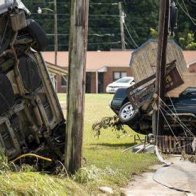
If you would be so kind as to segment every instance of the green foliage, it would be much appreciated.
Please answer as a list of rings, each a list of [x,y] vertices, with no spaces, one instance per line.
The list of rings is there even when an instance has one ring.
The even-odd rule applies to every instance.
[[[3,151],[0,151],[0,174],[4,173],[5,171],[9,171],[10,170],[10,166],[9,165],[8,160]]]
[[[89,167],[82,167],[73,177],[74,180],[80,183],[88,183],[90,181],[94,181],[99,179],[101,175],[102,171],[101,169],[96,167],[97,166],[92,165]]]
[[[153,28],[150,28],[150,32],[151,38],[156,39],[158,36],[158,31]]]
[[[196,42],[194,38],[194,33],[191,32],[186,34],[185,33],[184,37],[180,37],[179,40],[179,42],[182,48],[183,47],[185,49],[189,50],[193,50],[196,49]],[[183,36],[182,33],[181,36]]]
[[[46,174],[42,174],[34,172],[22,172],[18,173],[8,172],[6,174],[2,175],[0,175],[0,195],[19,195],[32,196],[32,195],[36,196],[61,195],[87,195],[86,191],[85,193],[85,188],[81,188],[78,184],[69,179],[64,179],[58,178],[54,176],[50,176]]]
[[[89,10],[89,21],[88,50],[109,50],[112,48],[121,48],[121,43],[120,30],[118,0],[91,0]],[[122,3],[124,11],[126,15],[125,21],[128,31],[127,31],[125,27],[125,32],[126,48],[137,48],[136,44],[140,45],[147,40],[153,35],[153,37],[157,35],[152,30],[158,28],[158,23],[159,1],[155,0],[123,0]],[[41,15],[37,14],[37,9],[38,7],[54,9],[53,1],[47,0],[22,0],[26,5],[32,12],[32,17],[40,23],[48,34],[49,44],[48,50],[54,50],[54,13],[45,11]],[[70,0],[64,1],[57,1],[58,17],[58,28],[59,50],[68,50],[69,29],[70,13]],[[177,6],[179,11],[178,18],[178,27],[177,32],[181,33],[186,29],[190,32],[195,32],[195,26],[189,17],[182,11],[187,9],[189,13],[192,18],[196,18],[196,13],[194,7],[190,5],[185,1],[186,9],[183,5],[183,1],[179,0]],[[188,49],[196,48],[194,42],[188,46]],[[177,33],[175,39],[178,43],[180,42],[179,37]]]
[[[108,104],[112,97],[112,95],[104,94],[87,94],[85,98],[86,101],[85,106],[84,139],[83,154],[85,162],[80,170],[72,177],[68,178],[63,175],[59,176],[53,176],[42,173],[34,172],[34,168],[24,165],[23,165],[22,169],[17,169],[18,172],[11,172],[9,169],[0,174],[0,195],[36,195],[34,196],[43,195],[97,195],[100,193],[98,188],[101,186],[109,186],[113,188],[116,195],[120,195],[120,187],[126,185],[133,175],[147,170],[150,165],[157,163],[155,156],[150,154],[134,154],[129,151],[123,152],[126,148],[130,147],[134,144],[133,137],[124,136],[118,139],[111,131],[111,127],[110,127],[100,135],[99,139],[95,138],[92,132],[92,124],[97,120],[101,119],[105,116],[110,116],[114,114],[109,107]],[[59,97],[61,104],[65,104],[66,98],[66,94],[59,94]],[[130,133],[130,135],[134,135],[135,133],[127,127],[125,127],[126,131]],[[7,160],[4,155],[0,162],[7,164]],[[64,109],[64,114],[67,114]]]

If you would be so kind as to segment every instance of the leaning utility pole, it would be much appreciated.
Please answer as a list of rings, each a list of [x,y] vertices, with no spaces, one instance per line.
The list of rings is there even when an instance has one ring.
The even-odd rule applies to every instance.
[[[121,40],[122,50],[125,50],[126,49],[125,45],[125,41],[124,26],[125,14],[122,9],[122,3],[121,2],[117,3],[119,4],[119,14],[120,24],[121,36]]]
[[[155,91],[157,95],[156,106],[157,104],[157,110],[154,111],[152,122],[153,122],[153,133],[155,136],[160,135],[164,127],[163,126],[163,120],[160,109],[161,103],[161,99],[164,99],[165,89],[165,80],[166,60],[167,43],[168,39],[168,29],[169,9],[169,0],[160,0],[159,22],[159,32],[158,43],[157,62],[156,81]]]
[[[82,150],[83,135],[84,105],[85,84],[86,66],[86,54],[87,46],[88,24],[88,20],[89,0],[71,0],[71,11],[69,43],[69,76],[68,78],[67,113],[66,142],[65,145],[65,165],[68,172],[72,174],[76,172],[81,166]]]

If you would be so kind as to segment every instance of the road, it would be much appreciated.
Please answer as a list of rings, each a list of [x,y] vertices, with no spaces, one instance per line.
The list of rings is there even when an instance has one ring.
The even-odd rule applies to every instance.
[[[171,165],[166,167],[163,165],[157,165],[152,168],[151,172],[147,172],[143,174],[140,176],[136,176],[132,182],[126,187],[122,189],[122,191],[125,195],[132,196],[142,196],[140,195],[147,196],[177,196],[186,195],[190,196],[194,195],[196,196],[196,164],[189,162],[190,161],[180,160],[180,156],[176,157],[176,156],[169,159],[172,163]]]

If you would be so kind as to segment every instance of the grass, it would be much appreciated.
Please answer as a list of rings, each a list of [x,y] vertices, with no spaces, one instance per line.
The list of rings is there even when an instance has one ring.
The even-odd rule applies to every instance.
[[[95,138],[91,128],[92,124],[104,117],[114,115],[108,106],[109,102],[112,98],[112,95],[104,94],[100,95],[90,94],[86,94],[85,101],[85,116],[84,131],[83,154],[85,162],[80,171],[74,176],[70,178],[61,178],[56,176],[52,176],[35,172],[12,172],[8,171],[1,174],[0,177],[0,195],[4,194],[11,195],[65,195],[65,193],[69,195],[81,195],[98,194],[98,186],[109,186],[113,188],[117,194],[119,192],[119,188],[125,185],[131,178],[134,174],[138,174],[148,169],[148,167],[156,162],[155,156],[148,154],[134,154],[129,151],[123,152],[123,150],[133,145],[133,135],[135,134],[131,129],[126,128],[130,136],[126,136],[122,135],[119,139],[117,135],[110,130],[103,130],[99,138]],[[65,110],[66,94],[59,94],[59,99],[63,106],[64,115],[66,112]]]

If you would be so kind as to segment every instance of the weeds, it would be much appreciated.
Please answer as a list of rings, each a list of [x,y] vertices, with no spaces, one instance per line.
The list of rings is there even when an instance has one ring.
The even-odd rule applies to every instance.
[[[102,175],[103,171],[95,166],[93,165],[89,166],[91,167],[84,167],[79,170],[73,177],[73,180],[77,181],[75,182],[84,183],[89,183],[87,182],[92,181],[99,180]]]
[[[3,151],[0,151],[0,174],[4,173],[5,172],[10,170],[10,166],[8,162],[8,160]]]

